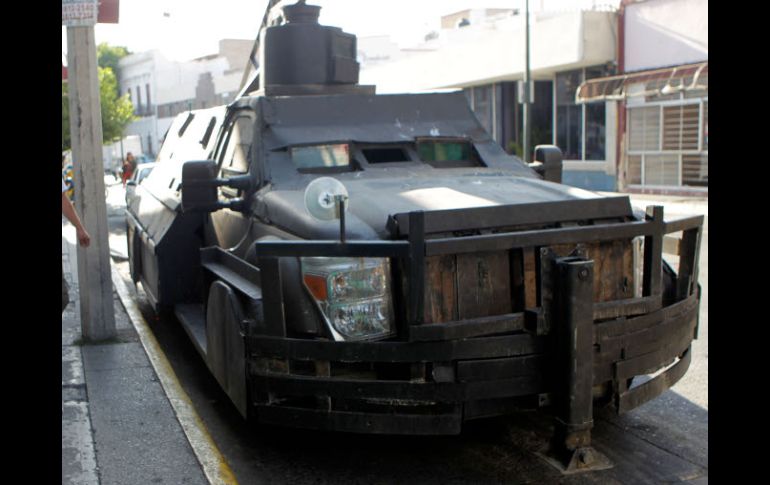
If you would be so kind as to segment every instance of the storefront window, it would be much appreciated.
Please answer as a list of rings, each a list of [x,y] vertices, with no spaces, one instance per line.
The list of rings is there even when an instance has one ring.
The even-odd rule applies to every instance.
[[[488,85],[488,86],[473,87],[473,101],[474,99],[473,109],[478,119],[484,128],[488,133],[493,134],[493,122],[492,99],[491,91],[492,87]]]
[[[557,132],[557,145],[562,151],[564,160],[582,160],[582,131],[583,109],[581,105],[575,104],[575,93],[582,80],[582,69],[556,74]]]
[[[585,105],[586,117],[586,122],[585,137],[586,141],[585,160],[605,160],[605,104],[602,102],[598,103],[593,103]]]
[[[575,106],[566,105],[564,106],[557,106],[557,145],[562,151],[564,160],[580,160],[582,157],[582,139],[581,135],[582,127],[582,106]]]
[[[595,160],[600,161],[606,159],[606,107],[604,102],[581,104],[575,104],[575,94],[582,81],[612,74],[606,66],[596,66],[587,68],[556,74],[556,104],[557,127],[556,143],[563,153],[565,160]]]
[[[660,147],[660,106],[648,107],[632,108],[628,110],[629,126],[628,130],[629,134],[629,151],[659,151]]]

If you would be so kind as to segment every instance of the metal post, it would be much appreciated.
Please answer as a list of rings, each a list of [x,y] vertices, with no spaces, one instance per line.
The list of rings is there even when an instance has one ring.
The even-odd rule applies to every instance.
[[[661,295],[662,291],[662,252],[664,220],[664,210],[663,206],[648,206],[646,209],[646,220],[654,222],[655,228],[655,232],[651,235],[645,236],[644,245],[643,293],[644,296],[654,296]]]
[[[611,467],[606,458],[591,447],[591,430],[593,426],[593,287],[593,261],[578,256],[555,259],[556,310],[555,321],[552,328],[555,340],[555,351],[560,356],[557,379],[555,431],[548,457],[563,473],[572,473]]]
[[[120,156],[119,167],[122,167],[122,164],[125,159],[124,151],[124,147],[123,142],[124,138],[125,137],[121,136],[120,141]]]
[[[266,325],[265,334],[271,336],[282,337],[286,336],[285,314],[284,308],[282,282],[279,258],[271,256],[266,257],[261,257],[258,266],[260,271],[261,285],[263,298],[264,318]]]
[[[91,245],[87,248],[78,246],[77,255],[82,335],[85,340],[97,341],[111,338],[116,335],[110,263],[108,231],[102,157],[102,133],[96,49],[93,26],[67,26],[69,82],[70,124],[76,196],[76,208],[84,225],[92,237]]]
[[[530,39],[529,28],[529,11],[528,6],[529,0],[525,0],[525,62],[524,83],[523,106],[523,123],[524,127],[523,148],[523,161],[528,164],[531,160],[530,151],[530,134],[531,130],[530,117],[530,59],[529,55],[530,51],[529,44]]]
[[[345,214],[345,205],[347,197],[343,195],[335,195],[334,198],[338,217],[340,221],[340,242],[344,244],[346,240]]]
[[[409,304],[409,321],[404,330],[408,337],[410,325],[419,325],[423,323],[424,319],[425,264],[425,226],[424,213],[421,211],[414,211],[409,213],[409,249],[410,253],[409,262],[409,280],[408,284]]]

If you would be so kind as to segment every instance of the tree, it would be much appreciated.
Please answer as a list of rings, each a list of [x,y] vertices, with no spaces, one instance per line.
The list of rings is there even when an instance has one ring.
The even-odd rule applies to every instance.
[[[98,75],[100,93],[102,122],[103,142],[108,143],[122,137],[125,127],[135,119],[133,106],[127,93],[122,96],[118,96],[118,85],[116,71],[119,59],[130,53],[124,46],[110,46],[105,43],[97,45]],[[69,114],[68,83],[62,82],[62,150],[71,149]]]
[[[107,67],[111,68],[117,78],[120,78],[119,60],[124,57],[130,54],[130,52],[126,47],[120,46],[111,46],[106,43],[100,43],[97,47],[97,62],[99,67]]]
[[[103,142],[110,142],[116,139],[122,138],[125,127],[135,119],[133,113],[134,109],[128,94],[118,97],[117,79],[111,68],[107,67],[98,67],[98,75],[100,86],[101,109],[103,138]]]

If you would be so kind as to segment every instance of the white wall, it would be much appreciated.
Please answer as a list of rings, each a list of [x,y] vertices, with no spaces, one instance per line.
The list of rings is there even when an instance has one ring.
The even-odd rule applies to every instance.
[[[665,67],[704,61],[708,60],[708,0],[650,0],[645,2],[635,3],[626,6],[625,23],[625,71],[629,72],[660,67]]]
[[[395,61],[361,68],[360,84],[376,84],[378,93],[390,93],[416,91],[440,88],[456,88],[502,81],[522,79],[525,68],[525,30],[522,16],[511,16],[497,22],[442,31],[441,37],[432,43],[436,51],[416,52],[407,57]],[[552,79],[554,72],[608,62],[615,59],[615,14],[607,12],[566,12],[554,14],[536,14],[531,16],[530,68],[533,79]]]
[[[122,93],[130,89],[133,102],[136,107],[136,87],[140,85],[143,111],[146,109],[146,84],[150,85],[152,107],[168,103],[190,100],[196,98],[196,87],[201,74],[210,72],[214,79],[216,93],[235,91],[240,81],[241,72],[227,73],[230,68],[227,58],[222,56],[211,56],[185,62],[168,61],[159,51],[148,51],[130,55],[120,60],[121,71],[120,88]],[[152,138],[152,152],[158,153],[164,135],[174,117],[160,118],[154,115],[144,116],[133,122],[126,129],[126,135],[140,135],[142,142],[143,151],[147,153],[150,147],[147,140],[148,135]]]
[[[367,37],[357,37],[357,59],[361,66],[370,65],[394,60],[398,58],[402,55],[398,45],[391,40],[389,36],[367,36]]]

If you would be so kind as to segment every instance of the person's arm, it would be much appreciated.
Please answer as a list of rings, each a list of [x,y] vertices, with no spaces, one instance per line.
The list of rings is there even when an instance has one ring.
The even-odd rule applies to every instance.
[[[76,233],[79,244],[84,247],[88,247],[90,244],[90,236],[84,227],[76,211],[68,197],[67,197],[65,192],[62,192],[62,214],[76,227]]]

